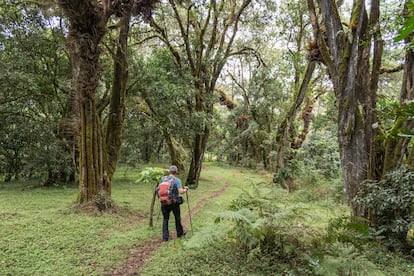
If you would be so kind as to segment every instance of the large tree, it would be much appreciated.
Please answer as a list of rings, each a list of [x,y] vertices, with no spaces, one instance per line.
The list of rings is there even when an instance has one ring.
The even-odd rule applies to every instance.
[[[196,1],[183,1],[167,0],[161,7],[163,12],[155,16],[151,23],[156,36],[164,43],[170,51],[179,70],[188,70],[192,76],[192,82],[194,89],[193,97],[188,104],[188,110],[200,119],[197,124],[192,145],[192,155],[186,183],[190,185],[197,185],[198,183],[207,142],[211,131],[211,121],[215,99],[215,89],[217,81],[225,64],[230,56],[251,51],[251,49],[235,46],[236,37],[243,15],[252,0],[232,1],[221,1],[211,0],[203,4]],[[166,5],[169,10],[163,10]]]
[[[58,0],[58,4],[69,21],[69,32],[67,38],[71,60],[74,104],[76,108],[79,125],[79,136],[78,140],[79,152],[79,185],[80,191],[78,199],[79,203],[95,202],[99,208],[104,209],[109,206],[112,186],[112,177],[115,171],[116,163],[118,159],[124,115],[126,83],[128,78],[128,72],[126,58],[126,47],[130,14],[144,13],[148,17],[155,1],[113,1],[107,0],[103,1],[89,0]],[[119,25],[120,30],[119,37],[119,45],[115,53],[114,78],[108,116],[107,128],[105,133],[98,109],[96,95],[101,80],[102,68],[100,62],[101,52],[101,43],[107,31],[107,24],[113,14],[120,18]]]
[[[379,180],[388,172],[398,167],[409,149],[407,139],[403,137],[398,138],[395,134],[403,132],[411,125],[406,116],[398,117],[386,141],[382,142],[380,135],[384,136],[378,117],[376,108],[378,100],[378,85],[381,73],[388,71],[381,67],[384,48],[380,19],[380,0],[370,0],[369,5],[363,0],[354,0],[351,15],[349,22],[343,23],[336,1],[330,0],[324,0],[318,1],[318,11],[313,0],[308,0],[308,4],[316,37],[316,43],[326,66],[332,82],[338,108],[338,138],[341,163],[346,194],[352,206],[353,215],[369,217],[369,212],[363,205],[353,200],[360,189],[361,183],[365,180]],[[405,73],[402,85],[401,101],[402,105],[408,100],[412,99],[411,87],[412,73],[412,53],[410,49],[407,53],[406,65],[404,69]],[[323,17],[318,19],[319,12]]]

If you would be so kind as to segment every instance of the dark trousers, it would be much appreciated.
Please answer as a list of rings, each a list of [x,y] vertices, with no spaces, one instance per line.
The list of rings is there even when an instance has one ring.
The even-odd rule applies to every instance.
[[[183,236],[184,231],[181,223],[180,206],[179,204],[172,204],[170,205],[161,205],[161,209],[163,216],[163,226],[162,230],[163,234],[162,233],[163,240],[168,240],[169,236],[168,221],[169,223],[170,212],[172,211],[174,215],[175,219],[175,225],[177,234],[177,238]]]

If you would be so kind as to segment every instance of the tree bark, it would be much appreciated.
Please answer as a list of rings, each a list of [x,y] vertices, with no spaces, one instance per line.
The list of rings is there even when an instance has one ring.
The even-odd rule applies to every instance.
[[[368,217],[365,208],[359,205],[352,200],[359,190],[360,183],[366,179],[379,176],[375,170],[380,158],[380,148],[377,142],[377,132],[371,128],[376,121],[375,107],[378,78],[382,54],[382,43],[379,31],[378,21],[379,15],[379,1],[375,0],[371,2],[371,12],[369,21],[364,0],[355,0],[349,25],[349,29],[344,30],[335,1],[331,0],[321,0],[319,4],[323,17],[323,22],[312,21],[313,27],[318,39],[318,45],[331,78],[338,106],[338,136],[340,157],[346,194],[352,207],[352,215]],[[370,65],[371,54],[370,50],[372,37],[370,30],[375,30],[374,56],[372,65]],[[313,0],[308,0],[308,4],[312,19],[316,18]]]
[[[403,158],[407,153],[409,143],[412,137],[401,137],[397,134],[404,132],[411,132],[414,127],[414,120],[407,120],[406,115],[402,114],[397,118],[391,131],[394,136],[389,138],[386,143],[385,150],[384,164],[383,171],[383,175],[395,168],[400,166],[403,162]],[[405,61],[403,67],[403,78],[400,97],[400,105],[403,107],[408,107],[414,98],[414,51],[408,46],[406,50]],[[408,156],[406,162],[409,165],[411,169],[414,169],[414,147],[408,152]],[[410,43],[414,37],[414,34],[410,34],[405,40],[406,45]],[[406,5],[404,9],[408,9]]]
[[[204,133],[199,133],[195,135],[194,143],[191,162],[190,165],[186,182],[186,185],[196,188],[198,185],[200,174],[202,168],[202,164],[205,150],[206,147],[209,134],[209,128],[206,126],[203,132]]]
[[[69,39],[71,45],[70,49],[74,58],[73,65],[73,70],[74,74],[73,79],[75,89],[79,95],[80,126],[79,149],[80,153],[79,166],[80,167],[78,204],[94,201],[97,195],[101,195],[104,200],[104,205],[111,193],[110,186],[107,176],[107,168],[105,167],[106,155],[101,122],[96,109],[95,95],[102,70],[100,66],[99,59],[101,52],[99,45],[105,33],[105,29],[106,21],[102,22],[93,10],[85,9],[85,13],[89,13],[89,17],[97,21],[80,19],[79,25],[71,24],[69,35]]]
[[[129,74],[128,73],[128,63],[127,58],[128,38],[130,18],[129,12],[120,18],[119,27],[120,25],[119,36],[116,54],[114,58],[114,72],[111,97],[109,111],[107,128],[106,129],[106,143],[108,155],[108,174],[109,184],[111,185],[113,176],[115,172],[117,163],[119,158],[119,154],[122,142],[122,133],[125,116],[125,100]]]
[[[72,69],[72,78],[74,90],[78,96],[74,98],[78,99],[80,129],[78,141],[79,147],[79,188],[78,203],[82,204],[88,202],[92,202],[100,197],[101,199],[98,207],[104,209],[107,207],[108,199],[111,193],[106,166],[107,157],[104,142],[101,122],[96,109],[95,95],[101,75],[102,70],[100,66],[99,59],[101,52],[99,45],[105,34],[108,16],[102,12],[102,7],[93,1],[62,0],[57,2],[70,22],[68,38],[68,43],[70,52]]]
[[[276,141],[278,149],[277,152],[277,159],[275,173],[277,173],[280,168],[284,168],[288,159],[286,152],[287,149],[294,138],[290,134],[290,130],[300,108],[305,98],[310,80],[315,69],[316,61],[310,61],[306,69],[305,75],[295,99],[295,101],[290,108],[286,117],[278,128],[278,132],[276,136]]]
[[[183,172],[185,168],[184,164],[182,150],[183,152],[183,150],[174,138],[172,134],[171,134],[169,130],[162,130],[162,131],[164,135],[164,139],[167,145],[171,160],[171,164],[177,166],[179,172]]]
[[[128,78],[128,69],[126,56],[127,50],[127,42],[130,17],[132,13],[142,15],[147,21],[151,16],[151,11],[156,1],[120,1],[106,0],[102,1],[90,0],[58,0],[57,3],[69,21],[68,47],[70,52],[72,71],[73,90],[75,94],[74,98],[77,102],[79,121],[79,189],[78,204],[93,202],[101,210],[108,208],[111,204],[112,179],[119,156],[125,109],[125,94]],[[106,33],[106,27],[109,17],[114,14],[120,18],[120,27],[119,42],[115,56],[114,77],[109,112],[109,119],[105,134],[96,101],[96,93],[102,73],[99,59],[101,54],[100,44]]]

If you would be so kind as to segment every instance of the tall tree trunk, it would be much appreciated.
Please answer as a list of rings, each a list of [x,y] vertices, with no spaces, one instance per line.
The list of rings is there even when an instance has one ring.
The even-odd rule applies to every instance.
[[[206,126],[203,133],[197,133],[195,136],[192,157],[190,165],[186,182],[185,184],[196,188],[198,185],[200,174],[201,172],[203,159],[209,135],[209,128]]]
[[[202,164],[210,132],[210,126],[211,122],[208,118],[204,123],[204,128],[201,133],[196,133],[194,137],[193,147],[192,152],[192,157],[186,181],[186,185],[191,186],[197,188],[202,168]],[[213,104],[205,101],[203,97],[209,97],[205,95],[210,95],[210,97],[214,94],[215,82],[216,81],[212,82],[211,86],[208,85],[198,84],[198,94],[196,98],[196,103],[195,108],[197,112],[201,112],[205,113],[207,118],[210,117],[213,112]],[[205,88],[207,87],[211,87],[211,89]],[[200,80],[202,80],[200,75]]]
[[[128,38],[130,18],[130,14],[128,13],[120,18],[119,26],[120,28],[116,54],[114,58],[114,72],[110,105],[109,109],[108,122],[106,130],[106,143],[108,155],[108,175],[109,183],[111,186],[113,174],[115,173],[116,166],[119,158],[119,154],[122,142],[122,133],[125,116],[125,100],[129,74],[128,73],[127,49],[128,45]]]
[[[126,84],[128,80],[128,70],[126,56],[129,21],[132,10],[135,14],[140,14],[146,19],[150,18],[153,5],[156,1],[118,1],[106,0],[102,1],[90,0],[58,0],[57,3],[69,21],[68,44],[71,58],[73,89],[79,110],[79,136],[78,140],[79,148],[79,189],[78,204],[94,202],[98,208],[102,210],[108,208],[111,203],[112,178],[118,161],[124,117]],[[119,43],[115,59],[114,76],[107,129],[106,134],[104,132],[96,101],[96,93],[102,73],[99,59],[101,53],[100,44],[106,33],[106,27],[109,17],[114,14],[120,17],[120,32]]]
[[[367,173],[369,157],[369,146],[366,141],[369,140],[366,130],[366,110],[372,108],[367,101],[367,95],[371,94],[367,85],[370,77],[369,70],[369,45],[361,46],[361,40],[366,40],[365,34],[367,27],[367,21],[365,7],[361,0],[359,6],[353,10],[353,17],[357,20],[351,23],[357,25],[357,29],[353,33],[353,41],[346,42],[347,38],[342,38],[346,41],[336,41],[332,38],[331,43],[338,43],[339,47],[344,47],[341,56],[338,56],[338,66],[336,72],[338,78],[335,92],[337,96],[338,106],[338,131],[339,149],[346,194],[352,206],[353,214],[357,216],[366,216],[366,212],[364,207],[357,204],[352,200],[359,190],[360,183],[368,177]],[[349,44],[341,45],[344,42]]]
[[[280,168],[284,168],[288,159],[286,152],[290,144],[294,138],[290,134],[290,130],[298,112],[305,98],[308,88],[309,83],[312,77],[316,65],[316,61],[310,61],[307,66],[303,81],[302,82],[294,102],[290,108],[286,117],[283,121],[278,129],[278,132],[276,136],[276,141],[278,149],[277,154],[276,168],[275,173],[277,173]]]
[[[107,154],[105,150],[104,139],[102,129],[102,125],[96,109],[95,99],[91,97],[91,90],[85,89],[82,93],[82,98],[80,108],[80,117],[81,123],[79,147],[80,151],[80,158],[79,162],[80,170],[80,176],[79,183],[80,191],[78,201],[79,203],[92,202],[98,194],[102,198],[98,200],[107,201],[111,194],[111,186],[108,177],[107,168],[105,164],[107,160]],[[81,62],[81,67],[87,68],[86,62]],[[89,64],[93,64],[89,60]],[[83,72],[85,74],[88,72]]]
[[[414,98],[414,51],[410,48],[407,50],[406,59],[404,67],[404,73],[402,89],[402,98],[403,102],[411,102]],[[414,169],[414,147],[412,147],[410,151],[406,162],[413,171]],[[408,143],[411,137],[406,137],[402,142],[401,148],[405,150],[400,152],[400,156],[403,156],[408,146]],[[414,127],[414,120],[409,120],[405,125],[405,130],[411,132]],[[410,38],[411,40],[414,36],[414,33]]]
[[[171,164],[176,165],[179,171],[179,172],[183,172],[185,168],[183,158],[182,151],[183,151],[179,144],[177,142],[172,135],[169,130],[163,130],[164,138],[165,141],[167,145],[171,160]]]
[[[78,203],[95,202],[100,209],[104,209],[108,207],[111,190],[110,178],[108,179],[107,161],[108,161],[101,121],[98,114],[96,104],[95,95],[101,76],[102,70],[99,61],[101,50],[99,45],[105,34],[108,14],[102,13],[101,6],[93,1],[78,1],[60,0],[58,3],[68,18],[70,22],[68,39],[69,49],[71,53],[72,73],[73,86],[78,96],[79,116],[80,125],[79,140],[79,188]],[[105,4],[110,5],[107,1]]]
[[[403,156],[407,153],[409,141],[411,140],[411,137],[403,137],[395,136],[390,138],[386,141],[383,174],[384,174],[401,165],[403,161]],[[411,103],[414,98],[414,51],[409,47],[407,47],[404,65],[404,72],[401,90],[400,103],[401,106],[406,107],[411,104]],[[411,132],[414,127],[414,120],[407,120],[406,115],[402,114],[397,118],[391,131],[393,133]],[[409,153],[406,163],[414,170],[414,146]],[[409,44],[414,37],[414,34],[410,34],[405,40],[405,44]],[[406,5],[404,9],[408,9]]]
[[[364,179],[376,177],[375,169],[380,157],[381,150],[376,138],[377,132],[371,128],[376,121],[375,107],[378,78],[382,52],[382,42],[380,36],[378,23],[379,13],[379,0],[371,1],[371,12],[369,21],[364,0],[355,0],[349,25],[350,29],[344,31],[335,0],[320,0],[319,4],[323,17],[323,22],[317,22],[313,0],[308,0],[308,5],[311,12],[312,23],[317,39],[317,43],[333,83],[334,91],[338,105],[338,136],[340,157],[346,193],[352,207],[353,215],[367,217],[366,209],[352,201],[359,189],[360,184]],[[371,29],[375,34],[374,55],[372,66],[370,64],[370,52],[372,36]]]
[[[378,137],[382,134],[380,128],[374,126],[378,124],[376,108],[379,78],[381,70],[384,44],[381,34],[379,18],[380,18],[380,0],[375,0],[371,2],[371,9],[369,25],[372,29],[373,47],[373,59],[371,69],[371,78],[369,83],[369,87],[368,108],[366,113],[367,119],[366,128],[368,140],[366,142],[370,147],[369,155],[370,157],[368,168],[368,179],[380,179],[382,176],[382,171],[384,156],[384,146]]]

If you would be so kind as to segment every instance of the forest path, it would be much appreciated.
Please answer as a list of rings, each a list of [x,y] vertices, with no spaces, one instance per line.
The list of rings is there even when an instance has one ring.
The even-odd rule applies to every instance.
[[[132,249],[128,258],[120,263],[116,268],[112,268],[106,275],[111,275],[115,276],[122,275],[139,275],[138,271],[143,267],[146,262],[157,249],[162,246],[164,242],[163,242],[161,238],[157,238],[149,241],[143,244]],[[219,190],[215,191],[205,198],[197,202],[197,204],[191,208],[191,213],[182,218],[182,223],[184,228],[188,229],[188,224],[191,218],[199,212],[205,205],[208,202],[214,198],[221,195],[228,189],[229,185],[228,183],[218,176],[215,177],[217,181],[222,181],[225,185]],[[161,228],[160,230],[160,236],[161,234]],[[175,231],[172,233],[175,234]]]

